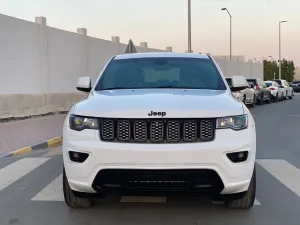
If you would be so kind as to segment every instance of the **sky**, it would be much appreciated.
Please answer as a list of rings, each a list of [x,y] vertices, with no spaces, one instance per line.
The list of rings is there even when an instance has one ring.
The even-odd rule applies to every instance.
[[[187,20],[187,0],[0,0],[0,13],[33,22],[36,16],[43,16],[47,18],[47,25],[53,27],[69,31],[76,32],[77,28],[86,28],[89,36],[110,40],[112,36],[120,36],[121,42],[126,43],[131,38],[136,45],[144,41],[148,42],[148,46],[152,48],[164,49],[168,46],[172,46],[174,51],[184,51],[188,49]],[[284,20],[289,21],[281,25],[282,49],[282,57],[294,61],[296,65],[300,67],[300,0],[191,0],[192,4],[192,48],[194,52],[210,53],[214,55],[229,55],[229,16],[226,11],[220,11],[224,7],[228,8],[232,16],[232,55],[245,55],[247,59],[256,59],[261,62],[262,58],[270,56],[278,60],[279,55],[279,21]]]

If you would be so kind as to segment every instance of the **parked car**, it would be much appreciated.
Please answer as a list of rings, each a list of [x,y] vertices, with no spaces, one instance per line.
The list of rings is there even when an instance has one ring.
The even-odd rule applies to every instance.
[[[293,83],[290,85],[293,89],[294,93],[299,93],[300,91],[300,83]]]
[[[266,86],[262,80],[258,78],[248,78],[247,80],[250,84],[253,89],[255,90],[255,94],[257,99],[257,101],[259,104],[263,104],[265,102],[270,103],[271,101],[271,95],[270,91]]]
[[[290,85],[293,89],[294,93],[299,93],[300,91],[300,80],[298,80],[291,82]]]
[[[287,98],[292,99],[293,97],[293,89],[286,80],[280,79],[276,79],[272,81],[276,81],[281,88],[283,88],[284,100],[289,99]]]
[[[300,84],[300,80],[295,80],[290,83],[292,84]]]
[[[275,81],[269,81],[269,80],[264,82],[269,90],[270,90],[271,96],[272,96],[271,99],[272,100],[276,102],[284,100],[283,99],[283,91],[284,89],[280,87],[279,86],[277,82]]]
[[[241,101],[246,105],[251,107],[255,107],[257,102],[254,89],[253,90],[248,82],[248,86],[245,89],[237,91],[233,91],[232,93],[235,97]],[[227,76],[226,80],[230,88],[231,86],[232,88],[232,78],[228,78]]]
[[[254,205],[256,190],[256,131],[254,118],[246,106],[232,96],[231,92],[243,89],[248,85],[245,77],[233,76],[231,89],[227,84],[222,73],[213,57],[203,54],[165,53],[141,53],[116,55],[109,60],[92,87],[90,77],[78,78],[77,89],[88,93],[88,97],[78,102],[70,110],[63,125],[63,174],[62,178],[65,203],[72,208],[90,207],[94,202],[91,198],[112,195],[155,195],[182,194],[204,194],[218,201],[223,201],[228,208],[249,209]]]

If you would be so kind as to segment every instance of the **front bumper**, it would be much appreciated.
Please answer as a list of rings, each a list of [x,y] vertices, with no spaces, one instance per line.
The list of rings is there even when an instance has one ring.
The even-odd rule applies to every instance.
[[[74,131],[65,126],[63,133],[63,157],[66,173],[71,189],[75,191],[87,193],[96,193],[95,187],[93,188],[94,181],[100,171],[112,169],[127,170],[125,169],[146,170],[205,170],[214,171],[219,177],[222,182],[222,187],[221,194],[230,194],[243,192],[247,190],[251,179],[255,162],[256,148],[256,135],[255,126],[251,126],[244,130],[236,131],[230,129],[216,130],[215,140],[211,142],[197,143],[163,144],[134,144],[101,142],[99,136],[99,132],[95,130]],[[248,151],[249,153],[247,161],[240,163],[233,163],[227,158],[226,154],[232,152],[238,152],[240,151]],[[68,153],[70,151],[89,153],[89,156],[84,163],[77,163],[70,161]]]

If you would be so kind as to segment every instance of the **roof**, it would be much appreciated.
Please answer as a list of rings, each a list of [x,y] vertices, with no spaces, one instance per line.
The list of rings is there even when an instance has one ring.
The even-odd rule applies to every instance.
[[[121,59],[125,59],[140,58],[159,57],[170,57],[187,58],[200,58],[209,59],[209,57],[208,56],[204,54],[192,53],[183,53],[165,52],[150,52],[148,53],[134,53],[117,55],[115,58],[116,60]]]

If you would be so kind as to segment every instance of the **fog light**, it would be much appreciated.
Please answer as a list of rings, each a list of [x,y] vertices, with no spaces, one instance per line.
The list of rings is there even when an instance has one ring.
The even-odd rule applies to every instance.
[[[248,157],[248,151],[244,151],[240,152],[228,153],[227,156],[230,160],[231,161],[234,163],[237,163],[246,161]]]
[[[82,163],[88,158],[89,154],[85,153],[70,151],[69,153],[69,157],[71,161],[75,162]]]

